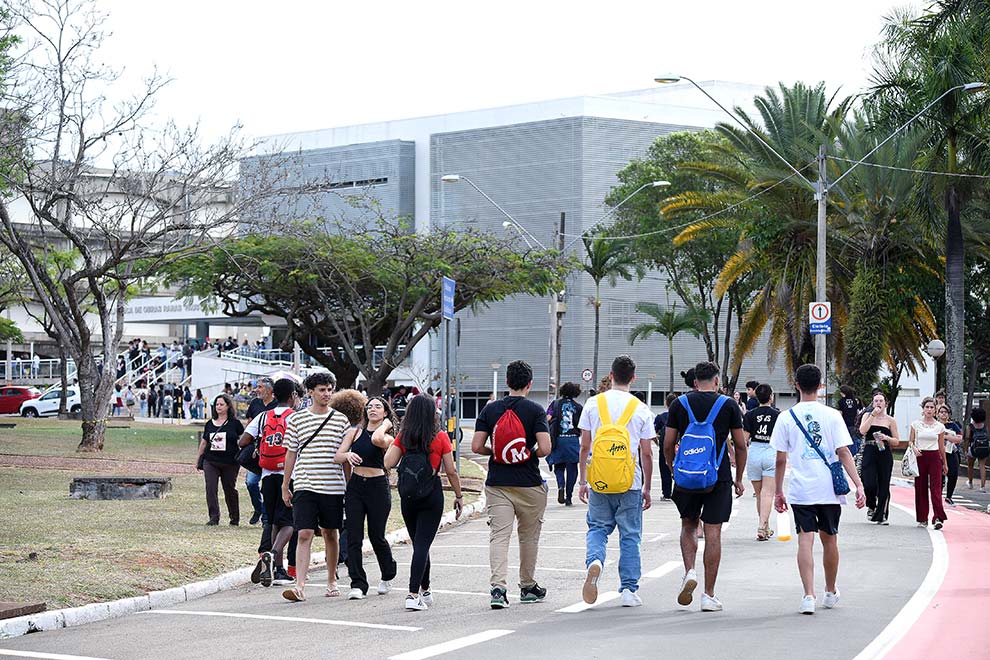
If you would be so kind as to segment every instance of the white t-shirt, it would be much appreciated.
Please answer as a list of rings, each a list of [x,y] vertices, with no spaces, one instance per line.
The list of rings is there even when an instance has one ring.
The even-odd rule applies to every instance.
[[[845,504],[845,498],[834,493],[829,466],[811,446],[803,433],[797,426],[789,411],[782,411],[778,418],[772,434],[770,444],[775,450],[788,452],[791,466],[791,474],[787,494],[788,501],[793,504]],[[816,402],[800,402],[791,408],[803,426],[817,443],[819,448],[829,463],[837,461],[836,448],[852,445],[852,441],[847,428],[839,411]]]
[[[636,460],[636,468],[634,481],[631,490],[641,490],[643,486],[643,477],[639,457],[639,441],[651,441],[656,434],[653,424],[653,416],[651,410],[641,401],[627,426],[630,436],[630,448]],[[619,390],[608,390],[599,396],[606,396],[610,417],[613,422],[618,420],[631,398],[635,398],[630,393]],[[601,425],[597,403],[593,397],[585,403],[578,426],[579,429],[590,431],[593,444],[595,432]]]
[[[924,424],[923,420],[916,420],[911,423],[911,427],[915,432],[915,445],[919,450],[926,451],[938,450],[938,436],[946,431],[945,426],[936,420],[929,426]]]
[[[246,427],[245,432],[253,437],[257,442],[262,430],[261,426],[262,422],[267,416],[268,411],[264,411],[263,413],[256,415]],[[271,474],[284,474],[284,470],[268,470],[262,467],[262,478]],[[276,414],[281,414],[290,408],[286,406],[276,406],[273,410]]]

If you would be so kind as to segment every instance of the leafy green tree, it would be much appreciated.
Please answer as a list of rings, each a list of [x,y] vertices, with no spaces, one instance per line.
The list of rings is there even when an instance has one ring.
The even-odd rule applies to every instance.
[[[958,90],[942,97],[946,91],[957,86],[990,79],[990,10],[987,3],[961,0],[938,0],[916,18],[900,12],[887,20],[882,40],[875,48],[873,86],[868,100],[885,118],[886,127],[896,126],[942,96],[936,104],[917,120],[918,129],[925,132],[926,138],[916,160],[918,169],[948,173],[944,176],[920,176],[915,205],[936,223],[944,223],[946,380],[947,399],[954,410],[961,410],[963,403],[965,325],[965,252],[964,226],[974,181],[951,175],[970,172],[985,173],[990,162],[990,145],[986,102]]]
[[[582,239],[585,254],[581,269],[591,277],[595,285],[595,294],[592,302],[595,314],[592,383],[599,383],[598,372],[600,333],[601,285],[604,280],[613,288],[620,277],[629,282],[635,277],[641,279],[646,272],[642,263],[626,241],[611,239],[605,231],[600,231],[596,234],[584,235]]]
[[[637,339],[647,339],[654,334],[658,334],[668,339],[669,365],[669,392],[674,392],[674,353],[673,342],[677,335],[686,332],[697,338],[703,333],[709,321],[708,312],[690,306],[683,311],[678,311],[676,303],[667,309],[655,303],[641,302],[636,305],[636,311],[652,317],[651,321],[639,324],[632,329],[629,336],[629,344],[634,344]]]
[[[170,267],[171,278],[184,282],[181,294],[219,299],[225,314],[239,316],[262,313],[286,320],[290,342],[297,340],[304,351],[336,374],[341,385],[351,385],[359,372],[365,377],[369,393],[380,393],[392,371],[411,355],[413,348],[442,322],[440,288],[442,275],[457,281],[455,309],[480,306],[517,294],[545,295],[560,284],[571,265],[555,251],[517,251],[514,240],[471,230],[465,232],[439,228],[428,234],[412,233],[407,225],[380,218],[369,226],[322,224],[297,225],[293,231],[279,235],[249,235],[231,241],[207,254],[175,262]],[[373,348],[384,345],[384,351],[376,361]]]

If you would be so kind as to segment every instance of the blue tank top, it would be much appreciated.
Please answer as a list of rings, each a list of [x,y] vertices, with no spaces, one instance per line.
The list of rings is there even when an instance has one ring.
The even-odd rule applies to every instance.
[[[379,447],[375,446],[371,439],[372,435],[367,429],[363,429],[358,436],[353,442],[350,449],[361,457],[362,461],[361,467],[384,469],[384,450]]]

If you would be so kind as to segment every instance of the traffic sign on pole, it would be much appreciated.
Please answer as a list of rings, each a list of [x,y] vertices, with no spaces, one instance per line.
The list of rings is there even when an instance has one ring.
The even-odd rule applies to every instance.
[[[452,278],[442,277],[442,318],[449,320],[454,320],[454,306],[455,282]]]
[[[809,332],[813,335],[827,335],[831,334],[831,306],[830,302],[813,302],[809,304]]]
[[[591,382],[593,375],[592,371],[589,369],[585,369],[582,373],[582,380],[585,382]]]

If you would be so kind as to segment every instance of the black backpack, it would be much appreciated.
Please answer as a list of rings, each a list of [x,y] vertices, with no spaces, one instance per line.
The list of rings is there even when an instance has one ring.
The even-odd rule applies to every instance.
[[[990,436],[986,427],[978,430],[970,424],[971,438],[970,450],[974,458],[982,459],[990,457]]]
[[[398,479],[397,487],[400,497],[414,500],[423,499],[431,495],[435,487],[435,480],[439,473],[439,468],[435,472],[430,462],[428,454],[407,451],[397,467]]]

